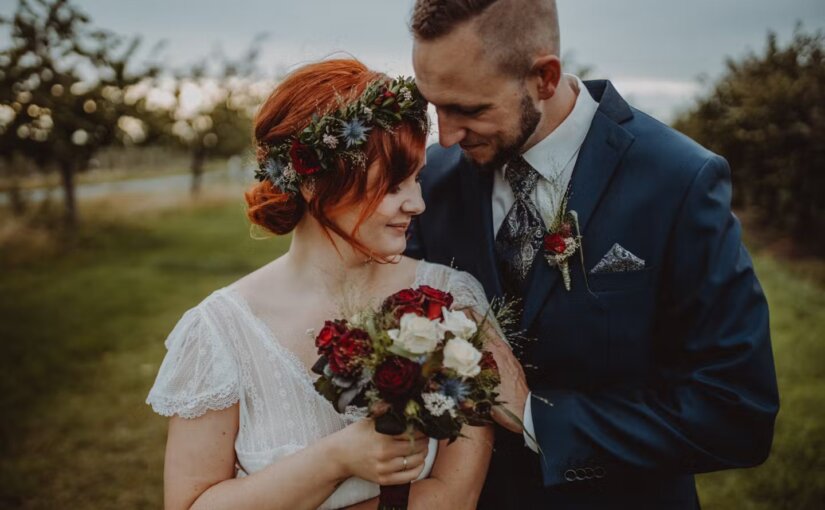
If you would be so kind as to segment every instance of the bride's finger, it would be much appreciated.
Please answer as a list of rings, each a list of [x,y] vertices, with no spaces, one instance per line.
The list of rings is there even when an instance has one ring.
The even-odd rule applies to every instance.
[[[379,470],[382,475],[390,475],[406,471],[414,470],[418,468],[425,462],[426,454],[422,452],[417,454],[400,456],[381,463]]]

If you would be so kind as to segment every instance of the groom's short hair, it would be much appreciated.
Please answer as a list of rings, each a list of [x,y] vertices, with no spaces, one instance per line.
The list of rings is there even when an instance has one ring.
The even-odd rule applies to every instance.
[[[416,38],[425,41],[436,40],[450,33],[457,27],[465,23],[475,23],[476,32],[487,47],[485,53],[492,56],[501,69],[509,73],[522,76],[529,72],[534,57],[540,54],[560,55],[560,42],[558,13],[555,0],[416,0],[411,21],[411,30]]]

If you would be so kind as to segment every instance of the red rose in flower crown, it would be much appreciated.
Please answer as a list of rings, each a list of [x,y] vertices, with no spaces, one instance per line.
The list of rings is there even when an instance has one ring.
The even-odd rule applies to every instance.
[[[295,172],[300,175],[313,175],[321,170],[321,165],[315,152],[310,146],[302,144],[297,139],[292,142],[289,154]]]
[[[361,359],[366,356],[371,352],[370,336],[364,331],[359,329],[353,329],[347,331],[333,341],[329,361],[330,370],[336,374],[346,376],[352,376],[360,371]]]
[[[565,252],[567,246],[565,242],[565,237],[561,232],[557,233],[547,234],[544,239],[544,246],[545,250],[556,253],[560,254]]]
[[[419,376],[421,372],[421,366],[417,363],[408,359],[397,356],[390,357],[376,369],[374,376],[374,381],[375,385],[382,397],[392,401],[400,399],[407,398],[418,381]]]
[[[453,303],[453,296],[449,293],[425,285],[421,285],[418,290],[424,295],[424,307],[426,316],[431,320],[439,318],[442,318],[442,307],[449,309]]]

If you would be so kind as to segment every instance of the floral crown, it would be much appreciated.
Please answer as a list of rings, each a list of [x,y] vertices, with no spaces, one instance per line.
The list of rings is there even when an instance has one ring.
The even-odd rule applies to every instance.
[[[370,83],[356,101],[342,105],[338,110],[320,117],[316,114],[305,129],[276,145],[262,145],[267,154],[254,175],[260,181],[269,180],[283,192],[297,194],[302,183],[333,167],[338,158],[345,158],[363,167],[365,163],[365,156],[362,149],[368,138],[369,131],[376,125],[388,131],[406,119],[416,120],[425,132],[427,128],[426,102],[419,92],[412,78],[400,77],[392,80],[380,79]]]

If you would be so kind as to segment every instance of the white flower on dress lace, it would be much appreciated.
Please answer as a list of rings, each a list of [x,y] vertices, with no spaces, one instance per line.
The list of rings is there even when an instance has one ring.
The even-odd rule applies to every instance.
[[[451,397],[438,393],[423,393],[422,397],[425,407],[430,414],[437,417],[442,416],[446,411],[453,417],[455,417],[456,402]]]
[[[425,317],[419,316],[413,313],[407,313],[401,317],[399,329],[392,329],[387,332],[393,342],[406,352],[417,355],[430,353],[436,348],[444,336],[444,332],[436,321],[432,321]]]
[[[448,341],[445,346],[443,352],[444,356],[443,365],[447,368],[454,369],[461,377],[472,377],[477,376],[481,369],[479,364],[481,360],[482,356],[481,352],[465,339],[459,338],[453,338]]]
[[[331,149],[335,149],[338,145],[339,141],[336,137],[330,134],[324,134],[322,138],[324,145]]]
[[[446,332],[450,332],[456,337],[464,339],[469,339],[477,332],[477,326],[475,322],[469,319],[465,313],[461,311],[450,311],[446,308],[442,306],[443,321],[439,326]]]

